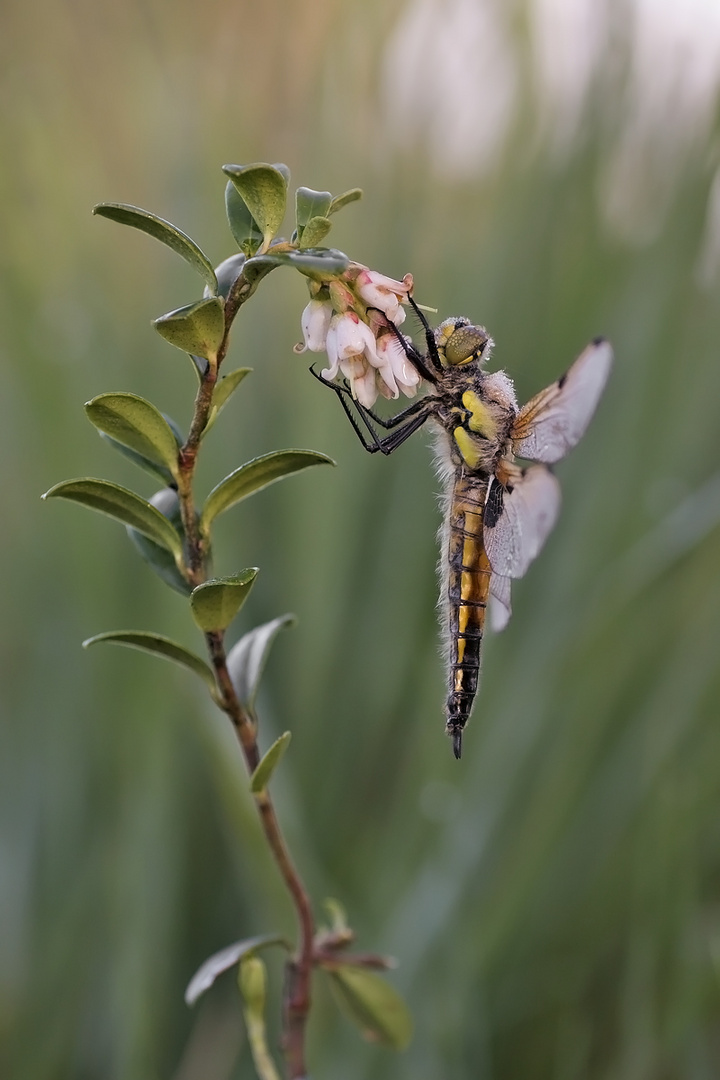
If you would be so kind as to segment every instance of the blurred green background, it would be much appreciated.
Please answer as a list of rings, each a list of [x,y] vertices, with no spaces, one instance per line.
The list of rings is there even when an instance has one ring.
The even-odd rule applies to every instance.
[[[204,490],[250,456],[293,445],[330,453],[339,465],[288,480],[229,513],[218,526],[217,570],[262,569],[236,633],[290,609],[301,623],[275,645],[260,704],[265,745],[288,727],[295,738],[274,785],[281,815],[314,898],[334,895],[347,906],[362,949],[383,949],[401,960],[393,980],[408,998],[418,1026],[411,1048],[399,1057],[363,1043],[318,984],[309,1045],[314,1078],[419,1080],[703,1080],[720,1076],[720,420],[720,122],[720,12],[715,2],[655,0],[373,0],[353,5],[336,0],[148,0],[135,4],[6,0],[2,11],[0,157],[2,552],[2,724],[0,728],[0,1074],[13,1080],[235,1080],[253,1075],[229,974],[190,1012],[182,1002],[183,986],[206,955],[239,937],[293,927],[292,911],[261,843],[233,739],[187,674],[125,650],[80,651],[81,639],[107,629],[148,628],[201,647],[182,600],[159,583],[113,522],[38,496],[61,478],[100,474],[151,495],[153,482],[103,446],[81,406],[100,391],[134,390],[187,425],[195,381],[188,363],[151,331],[149,319],[198,297],[198,280],[182,262],[146,237],[89,215],[98,200],[135,202],[177,222],[218,262],[235,250],[223,216],[223,162],[287,161],[295,183],[336,192],[360,184],[366,199],[337,216],[330,242],[393,277],[413,271],[418,301],[486,324],[496,340],[495,362],[514,376],[521,401],[555,378],[596,333],[611,337],[618,357],[612,380],[585,440],[560,468],[565,511],[543,554],[514,592],[515,616],[504,635],[487,641],[483,687],[458,765],[442,732],[443,677],[435,624],[437,489],[424,433],[387,461],[364,456],[340,410],[292,353],[307,292],[299,275],[276,270],[237,320],[230,363],[255,367],[209,439],[200,479]],[[281,969],[270,962],[276,1001]]]

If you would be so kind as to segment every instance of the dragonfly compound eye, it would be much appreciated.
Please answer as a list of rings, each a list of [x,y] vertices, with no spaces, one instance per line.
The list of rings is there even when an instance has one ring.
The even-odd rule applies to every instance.
[[[481,359],[490,339],[486,331],[481,327],[470,325],[462,325],[453,330],[446,342],[444,348],[444,356],[447,366],[456,366],[463,365],[471,361]]]

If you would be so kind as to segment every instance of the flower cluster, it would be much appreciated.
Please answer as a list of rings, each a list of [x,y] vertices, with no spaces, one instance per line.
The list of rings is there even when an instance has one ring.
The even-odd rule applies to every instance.
[[[380,394],[387,398],[397,398],[401,392],[408,397],[414,396],[422,377],[409,360],[397,333],[387,323],[400,327],[406,316],[401,303],[406,302],[413,285],[412,276],[408,275],[401,281],[394,280],[358,264],[351,264],[341,277],[318,287],[315,297],[308,303],[302,314],[303,345],[296,347],[296,351],[327,351],[329,366],[321,371],[322,378],[333,381],[340,371],[348,381],[353,395],[361,405],[370,409]]]

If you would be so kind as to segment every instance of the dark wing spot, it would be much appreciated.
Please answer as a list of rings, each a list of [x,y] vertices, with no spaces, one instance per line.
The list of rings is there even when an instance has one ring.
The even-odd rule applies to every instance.
[[[597,336],[599,337],[594,338],[592,342],[593,345],[598,346],[602,344],[607,340],[606,338],[602,336]]]
[[[568,376],[568,372],[565,372],[557,381],[558,389],[562,389],[566,381]]]
[[[493,480],[490,488],[488,497],[485,508],[483,521],[486,528],[492,528],[496,525],[502,513],[503,507],[504,488],[497,480]]]

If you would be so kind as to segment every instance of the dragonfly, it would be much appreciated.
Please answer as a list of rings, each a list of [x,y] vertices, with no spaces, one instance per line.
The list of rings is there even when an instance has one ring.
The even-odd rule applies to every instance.
[[[412,297],[407,298],[424,328],[426,353],[390,324],[406,355],[427,384],[427,394],[394,416],[384,418],[355,400],[347,383],[320,381],[334,390],[366,452],[390,455],[427,422],[437,429],[436,452],[438,473],[444,485],[440,605],[447,668],[446,731],[451,738],[455,758],[461,758],[463,734],[479,687],[482,644],[488,608],[491,629],[503,630],[511,615],[511,581],[522,577],[541,550],[556,521],[561,501],[559,482],[549,467],[567,454],[584,434],[603,392],[612,365],[613,351],[607,339],[597,338],[584,349],[566,372],[519,409],[511,379],[502,371],[484,372],[493,343],[486,329],[463,317],[448,318],[433,330]],[[534,464],[519,465],[517,458]]]

